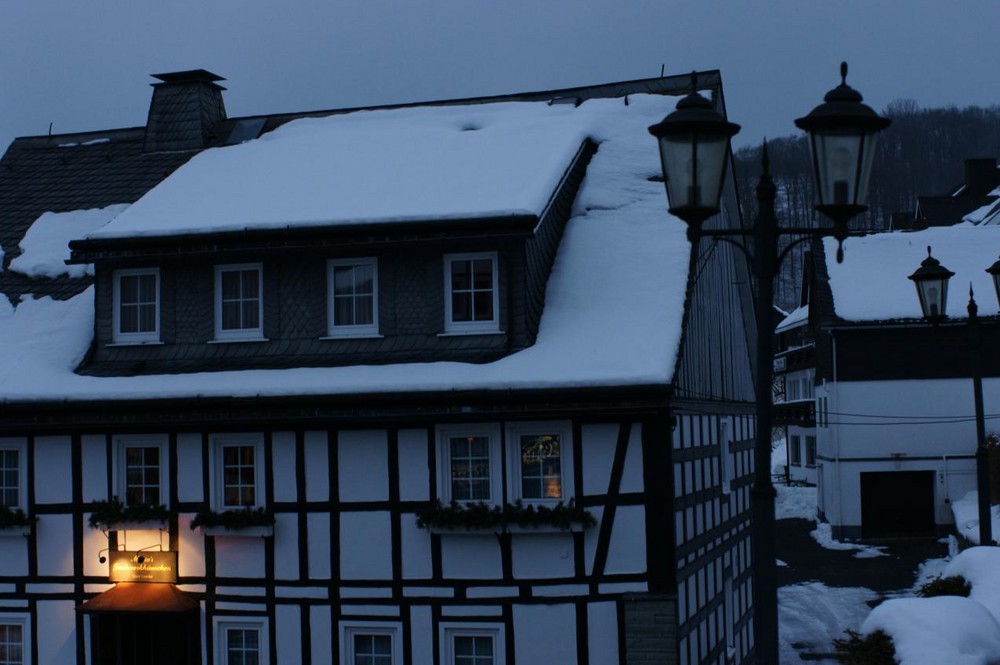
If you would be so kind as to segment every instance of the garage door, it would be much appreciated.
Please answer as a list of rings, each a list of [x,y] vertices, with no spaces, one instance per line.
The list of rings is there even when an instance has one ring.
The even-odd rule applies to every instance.
[[[934,535],[934,471],[908,471],[904,472],[877,472],[861,473],[862,537],[867,538]]]

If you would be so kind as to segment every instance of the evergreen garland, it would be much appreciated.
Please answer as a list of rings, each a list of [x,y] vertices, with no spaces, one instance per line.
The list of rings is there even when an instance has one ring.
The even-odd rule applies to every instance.
[[[572,501],[566,505],[559,503],[552,507],[544,506],[524,505],[520,500],[513,504],[508,503],[501,506],[491,506],[483,502],[463,504],[453,500],[447,507],[438,500],[417,511],[417,525],[421,528],[437,528],[475,530],[497,529],[506,531],[512,526],[526,527],[553,526],[563,530],[569,530],[574,524],[587,528],[596,524],[596,520],[590,512],[574,505]]]
[[[204,507],[197,513],[190,526],[192,530],[201,527],[222,527],[228,530],[239,530],[250,527],[271,526],[275,525],[275,518],[273,514],[262,507],[258,508],[249,508],[216,512]]]
[[[89,525],[94,528],[99,528],[103,525],[111,526],[121,523],[134,522],[138,523],[145,522],[166,522],[169,517],[169,512],[166,506],[142,503],[126,505],[117,496],[109,500],[98,500],[92,501],[89,507],[91,514],[89,518]]]
[[[0,528],[21,527],[33,525],[37,518],[32,518],[27,516],[22,509],[18,508],[12,509],[6,506],[0,506]]]

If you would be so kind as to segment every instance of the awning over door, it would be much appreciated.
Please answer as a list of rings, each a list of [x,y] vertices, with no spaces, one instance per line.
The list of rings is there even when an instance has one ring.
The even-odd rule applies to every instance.
[[[160,583],[146,583],[120,582],[114,587],[83,603],[79,608],[81,612],[109,614],[118,613],[146,613],[169,614],[189,612],[199,610],[199,603],[172,584]]]

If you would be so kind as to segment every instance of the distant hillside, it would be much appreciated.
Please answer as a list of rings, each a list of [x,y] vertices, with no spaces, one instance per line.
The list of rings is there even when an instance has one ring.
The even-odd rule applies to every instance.
[[[879,230],[888,229],[892,213],[914,209],[917,196],[946,194],[962,183],[964,159],[976,157],[1000,157],[1000,106],[922,109],[912,100],[897,100],[882,111],[894,122],[880,137],[873,171],[868,213],[853,222],[852,228]],[[772,174],[779,188],[778,215],[782,225],[804,226],[813,223],[813,197],[808,148],[805,135],[769,140],[768,145]],[[738,150],[735,154],[737,185],[745,219],[752,220],[756,214],[755,188],[760,170],[760,146]],[[799,278],[798,261],[790,259],[783,268],[785,272],[776,287],[776,297],[783,308],[796,306]]]

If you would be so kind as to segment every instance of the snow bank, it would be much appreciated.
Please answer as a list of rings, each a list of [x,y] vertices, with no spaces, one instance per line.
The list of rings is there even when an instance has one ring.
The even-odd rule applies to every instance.
[[[923,231],[884,233],[849,238],[844,242],[845,258],[842,264],[835,263],[836,240],[824,239],[825,254],[836,314],[847,321],[863,321],[922,318],[919,302],[913,282],[908,278],[927,256],[927,246],[931,246],[933,256],[945,267],[957,274],[949,281],[947,315],[953,318],[965,318],[970,282],[974,288],[980,316],[996,315],[1000,311],[991,277],[984,271],[997,260],[1000,249],[1000,226],[956,226],[932,228]]]
[[[832,651],[832,640],[841,637],[845,629],[859,629],[859,621],[868,611],[868,602],[877,598],[877,594],[869,589],[857,587],[840,588],[827,586],[817,581],[802,584],[780,587],[778,591],[779,635],[780,662],[789,664],[802,662],[797,651],[792,645],[809,645],[812,651],[825,652]]]
[[[913,598],[891,599],[876,607],[862,624],[861,632],[867,634],[880,629],[892,637],[900,665],[987,665],[1000,661],[1000,626],[992,614],[981,604],[968,598],[944,596],[931,598]]]
[[[967,493],[962,499],[952,502],[951,508],[954,518],[957,531],[968,540],[976,545],[980,545],[978,500],[978,492],[974,490]],[[992,533],[995,540],[1000,534],[1000,506],[993,505],[991,509],[991,517]]]
[[[833,538],[831,524],[825,522],[817,524],[817,528],[809,533],[822,548],[833,550],[856,550],[854,558],[872,558],[882,556],[887,556],[882,547],[839,541]]]
[[[663,185],[647,179],[660,170],[655,142],[645,128],[658,121],[674,106],[672,99],[654,95],[634,95],[626,106],[621,99],[589,100],[579,107],[503,104],[502,112],[485,108],[392,111],[412,120],[409,133],[454,131],[467,121],[482,128],[473,134],[506,126],[511,137],[522,129],[536,137],[544,125],[564,139],[570,126],[573,140],[586,134],[601,144],[591,162],[558,251],[548,285],[536,345],[486,365],[450,362],[119,377],[78,376],[73,371],[91,344],[93,325],[93,289],[63,303],[45,298],[20,304],[12,316],[0,319],[0,345],[7,357],[0,365],[0,399],[10,401],[85,400],[229,396],[327,395],[408,391],[441,391],[670,384],[679,345],[690,249],[684,223],[667,214]],[[140,200],[105,228],[120,233],[146,221],[163,232],[169,206],[148,208]],[[301,146],[314,128],[319,133],[325,123],[309,122],[291,130],[291,146]],[[562,173],[569,160],[566,151],[558,155],[559,168],[545,166],[545,174]],[[345,115],[328,119],[353,126],[364,124]],[[510,126],[500,117],[507,113],[527,116]],[[178,170],[187,186],[195,187],[184,166]],[[441,113],[448,122],[430,119],[434,113]],[[290,211],[303,213],[293,200]],[[368,203],[380,198],[369,193]]]
[[[816,486],[790,486],[782,484],[774,484],[777,494],[775,508],[777,520],[788,519],[797,519],[816,520],[817,490]]]
[[[66,265],[65,261],[70,258],[69,241],[81,238],[102,227],[128,207],[128,204],[117,204],[103,208],[72,211],[59,213],[47,212],[38,217],[29,228],[20,243],[21,254],[12,260],[9,270],[33,277],[54,278],[63,275],[77,278],[94,273],[90,265]]]
[[[970,548],[962,552],[952,559],[946,567],[943,573],[944,577],[959,575],[965,578],[972,586],[970,598],[982,604],[996,619],[1000,622],[1000,548],[979,546]]]

